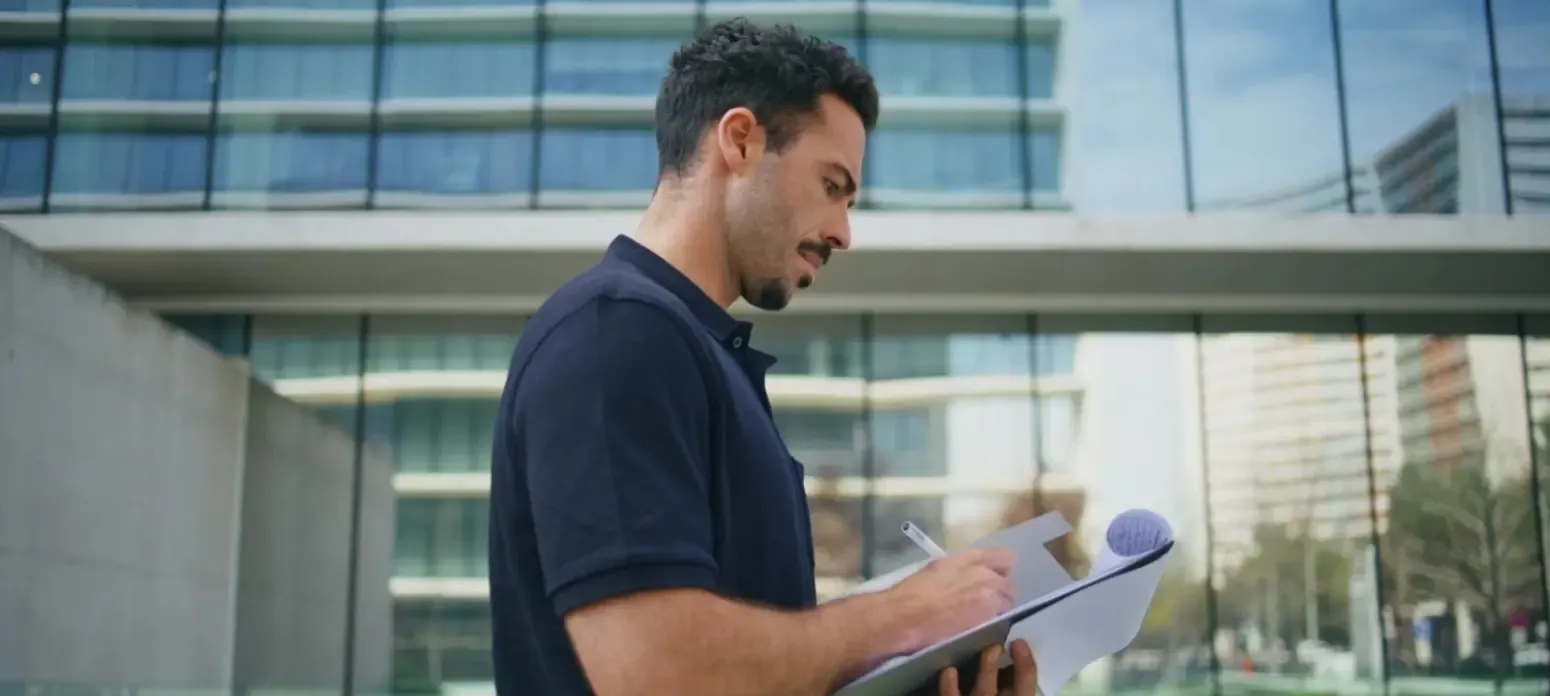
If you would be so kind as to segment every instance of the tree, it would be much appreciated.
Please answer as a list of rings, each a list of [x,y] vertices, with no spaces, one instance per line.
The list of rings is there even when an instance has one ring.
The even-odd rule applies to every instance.
[[[1388,603],[1403,623],[1413,616],[1417,603],[1429,600],[1463,603],[1479,626],[1485,653],[1498,686],[1513,666],[1508,621],[1511,612],[1540,606],[1544,592],[1535,524],[1536,507],[1527,491],[1531,490],[1526,452],[1499,439],[1468,457],[1444,463],[1419,461],[1406,463],[1389,493],[1389,527],[1381,546]]]
[[[1350,558],[1343,542],[1313,538],[1305,530],[1305,523],[1290,526],[1267,524],[1256,528],[1253,536],[1255,553],[1228,573],[1219,598],[1219,621],[1222,626],[1257,625],[1263,634],[1290,647],[1312,638],[1331,645],[1346,646],[1350,645]]]
[[[1130,647],[1144,649],[1163,649],[1172,650],[1208,644],[1210,628],[1208,622],[1206,582],[1203,578],[1191,578],[1182,555],[1165,570],[1136,639]]]

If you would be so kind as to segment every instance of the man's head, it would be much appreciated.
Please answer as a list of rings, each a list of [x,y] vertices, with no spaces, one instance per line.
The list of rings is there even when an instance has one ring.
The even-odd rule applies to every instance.
[[[773,311],[786,307],[795,289],[807,286],[833,250],[849,246],[848,208],[856,201],[867,136],[878,116],[878,95],[872,77],[838,45],[802,34],[787,26],[760,27],[739,19],[714,25],[676,53],[659,92],[655,113],[660,175],[692,189],[713,208],[726,235],[727,263],[742,297],[755,306]]]

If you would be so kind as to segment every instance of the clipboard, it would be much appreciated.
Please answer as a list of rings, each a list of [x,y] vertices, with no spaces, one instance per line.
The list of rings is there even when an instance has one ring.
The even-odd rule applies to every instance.
[[[1166,557],[1176,542],[1169,541],[1155,549],[1135,558],[1125,565],[1090,580],[1079,582],[1014,608],[982,624],[907,657],[895,658],[894,662],[841,688],[832,696],[912,696],[917,693],[935,696],[940,672],[949,667],[958,667],[960,690],[969,694],[978,676],[978,662],[980,653],[987,648],[1006,642],[1013,626],[1075,594],[1146,567]]]

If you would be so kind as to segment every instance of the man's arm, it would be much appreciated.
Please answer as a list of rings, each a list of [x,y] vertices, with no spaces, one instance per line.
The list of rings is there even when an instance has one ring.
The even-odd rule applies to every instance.
[[[765,695],[817,696],[829,693],[904,648],[901,639],[890,648],[886,636],[902,636],[908,627],[901,621],[914,613],[875,594],[850,597],[809,611],[777,611],[734,602],[701,590],[667,590],[624,597],[574,611],[565,621],[594,690],[601,696],[641,693],[744,696]]]
[[[527,464],[526,476],[546,591],[565,624],[589,681],[600,696],[644,693],[699,694],[822,694],[903,647],[887,640],[911,612],[895,598],[886,610],[877,611],[875,598],[852,598],[817,610],[797,612],[759,608],[717,596],[710,499],[711,388],[687,332],[666,310],[638,301],[600,297],[556,325],[522,376],[514,422]]]

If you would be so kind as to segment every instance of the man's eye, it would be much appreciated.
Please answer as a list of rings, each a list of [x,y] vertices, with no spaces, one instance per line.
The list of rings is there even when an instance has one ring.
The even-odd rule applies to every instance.
[[[826,179],[825,184],[828,195],[833,196],[837,196],[841,195],[843,191],[841,186],[831,180]]]

